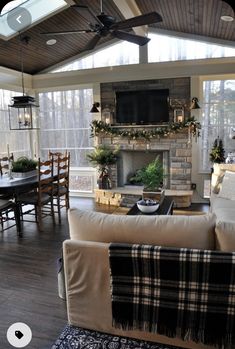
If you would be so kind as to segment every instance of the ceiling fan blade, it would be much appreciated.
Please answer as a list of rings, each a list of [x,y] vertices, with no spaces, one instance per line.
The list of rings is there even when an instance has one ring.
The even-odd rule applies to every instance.
[[[90,33],[95,31],[92,30],[82,29],[80,30],[73,30],[69,31],[53,32],[43,32],[39,34],[44,35],[49,35],[47,36],[51,35],[55,36],[60,35],[75,34],[82,33]]]
[[[102,24],[95,14],[86,6],[84,5],[72,5],[71,8],[74,8],[80,16],[88,25],[93,24],[94,26],[94,21],[96,25],[97,24],[102,25]]]
[[[84,48],[84,50],[90,50],[94,49],[94,48],[97,44],[98,42],[101,38],[101,36],[97,34],[87,43],[87,44]]]
[[[235,5],[233,0],[223,0],[223,2],[226,2],[233,10],[235,14]]]
[[[150,41],[150,39],[146,37],[137,35],[124,32],[120,31],[113,31],[111,34],[112,36],[122,40],[125,40],[138,45],[141,46],[145,45],[146,44]]]
[[[150,13],[138,16],[115,23],[109,28],[112,29],[127,29],[133,27],[151,24],[154,23],[160,22],[162,21],[162,17],[156,12],[152,12]]]

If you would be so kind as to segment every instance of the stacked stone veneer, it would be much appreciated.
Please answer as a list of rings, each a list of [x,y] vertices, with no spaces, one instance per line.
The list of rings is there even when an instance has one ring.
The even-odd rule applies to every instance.
[[[187,104],[190,100],[190,77],[184,77],[182,78],[154,79],[150,80],[124,81],[119,82],[101,83],[100,87],[101,95],[101,109],[104,109],[107,105],[113,112],[113,123],[117,122],[116,121],[115,116],[116,91],[129,91],[151,89],[169,89],[169,96],[172,101],[177,100],[183,105]],[[170,121],[173,121],[173,109],[169,110]],[[189,110],[185,110],[185,117],[188,117],[190,115]]]
[[[192,154],[191,143],[188,142],[188,136],[187,129],[177,134],[173,134],[163,138],[153,139],[148,143],[143,140],[134,140],[128,141],[128,139],[104,137],[98,137],[96,142],[109,144],[114,147],[116,143],[119,145],[121,150],[141,150],[146,151],[146,149],[160,151],[169,152],[167,166],[169,175],[167,182],[167,188],[174,190],[190,190],[191,188]],[[154,89],[169,89],[169,97],[180,101],[184,104],[190,101],[190,77],[184,77],[182,78],[154,79],[150,80],[127,81],[104,83],[101,84],[101,108],[103,109],[108,105],[111,110],[113,110],[113,122],[115,125],[115,95],[116,91]],[[117,166],[112,166],[112,174],[113,186],[117,187]],[[170,120],[173,121],[173,109],[169,110]],[[185,109],[185,117],[189,117],[189,111]]]
[[[167,181],[167,188],[173,190],[191,190],[191,182],[192,160],[192,151],[191,142],[189,142],[187,129],[176,134],[172,134],[166,137],[157,139],[153,139],[149,142],[142,140],[133,140],[123,139],[119,137],[111,138],[112,137],[103,136],[97,137],[97,142],[100,144],[106,144],[114,148],[117,144],[120,148],[120,150],[137,151],[143,151],[143,157],[145,151],[158,151],[169,152],[168,161],[168,167],[169,171]],[[114,188],[117,187],[118,180],[117,179],[117,166],[112,166],[111,173],[112,183]]]

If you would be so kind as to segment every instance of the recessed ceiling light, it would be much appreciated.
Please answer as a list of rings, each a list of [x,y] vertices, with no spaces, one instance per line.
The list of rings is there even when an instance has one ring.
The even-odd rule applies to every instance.
[[[235,19],[231,16],[227,15],[223,15],[222,17],[221,15],[221,20],[225,21],[226,22],[231,22]]]
[[[54,45],[55,43],[56,45],[57,40],[55,39],[51,39],[46,42],[46,44],[50,46]]]

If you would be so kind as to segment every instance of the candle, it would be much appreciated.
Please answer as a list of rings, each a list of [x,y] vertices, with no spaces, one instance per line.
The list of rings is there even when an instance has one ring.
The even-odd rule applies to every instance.
[[[183,122],[183,117],[184,116],[180,115],[177,117],[178,121],[179,122]]]
[[[9,159],[10,157],[10,153],[9,144],[7,144],[7,155]]]
[[[36,141],[34,143],[34,157],[37,158],[37,154]]]

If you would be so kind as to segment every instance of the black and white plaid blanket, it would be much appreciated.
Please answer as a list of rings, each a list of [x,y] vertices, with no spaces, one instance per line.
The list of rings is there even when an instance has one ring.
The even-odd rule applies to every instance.
[[[113,326],[124,329],[137,329],[157,333],[172,337],[179,337],[185,340],[190,340],[216,346],[220,348],[229,348],[231,344],[235,344],[235,253],[226,253],[215,251],[210,251],[180,248],[171,248],[143,245],[110,244],[109,252],[111,275],[112,303]]]

